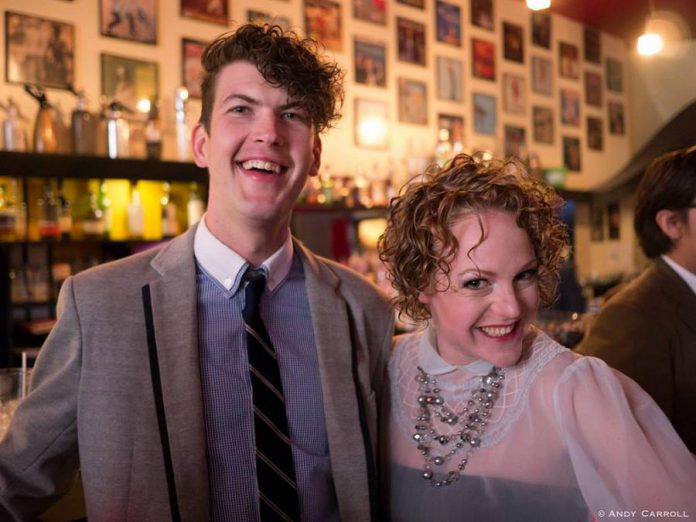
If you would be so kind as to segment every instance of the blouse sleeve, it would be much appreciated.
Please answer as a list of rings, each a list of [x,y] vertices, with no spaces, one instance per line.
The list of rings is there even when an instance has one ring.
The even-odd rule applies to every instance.
[[[597,515],[601,510],[607,513],[611,510],[636,512],[635,519],[648,518],[658,519],[675,517],[675,511],[696,518],[696,459],[685,446],[664,414],[650,396],[633,381],[595,357],[581,357],[565,369],[553,391],[553,405],[561,436],[566,444],[573,469],[583,495],[591,511]]]

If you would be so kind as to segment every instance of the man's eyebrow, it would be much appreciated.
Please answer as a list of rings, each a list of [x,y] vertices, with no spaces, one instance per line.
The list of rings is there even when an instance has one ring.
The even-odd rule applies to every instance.
[[[234,93],[229,95],[224,99],[222,103],[227,103],[233,100],[238,99],[246,102],[250,104],[255,104],[255,105],[259,103],[259,101],[252,97],[245,94],[238,93]]]

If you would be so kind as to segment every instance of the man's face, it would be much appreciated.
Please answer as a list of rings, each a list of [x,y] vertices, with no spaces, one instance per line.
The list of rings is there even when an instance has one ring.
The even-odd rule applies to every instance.
[[[668,254],[677,263],[694,274],[696,274],[696,208],[687,208],[685,214],[683,221],[679,215],[680,222],[677,234],[673,239],[675,246]]]
[[[317,175],[320,163],[321,143],[305,110],[294,103],[284,88],[268,84],[253,64],[245,61],[238,61],[225,66],[220,72],[216,82],[215,97],[211,113],[209,133],[201,123],[194,129],[193,138],[194,158],[198,167],[208,167],[210,177],[208,219],[240,226],[247,224],[257,227],[283,225],[289,221],[292,208],[308,176]]]

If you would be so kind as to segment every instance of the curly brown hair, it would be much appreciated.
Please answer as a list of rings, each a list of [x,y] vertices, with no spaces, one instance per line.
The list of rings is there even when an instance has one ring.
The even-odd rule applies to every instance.
[[[391,203],[386,230],[380,238],[378,246],[381,259],[389,271],[389,278],[397,293],[394,303],[400,313],[416,321],[428,320],[431,316],[429,308],[418,299],[419,295],[443,275],[449,289],[450,265],[458,251],[458,243],[450,228],[463,212],[479,213],[491,209],[502,210],[514,213],[518,225],[529,234],[539,266],[539,288],[542,307],[550,306],[556,298],[560,271],[568,241],[567,229],[556,213],[564,204],[559,195],[547,184],[530,176],[519,161],[502,161],[479,162],[464,154],[459,154],[441,169],[425,173],[422,178],[406,185]]]
[[[244,24],[235,31],[222,34],[207,46],[201,59],[205,73],[201,84],[202,98],[200,121],[209,133],[211,114],[214,104],[216,83],[220,72],[225,66],[235,61],[247,61],[255,65],[268,84],[286,89],[288,96],[306,110],[315,129],[319,133],[331,127],[341,116],[340,111],[344,98],[343,79],[345,74],[336,63],[325,59],[320,44],[312,39],[299,37],[294,31],[286,31],[276,25]]]

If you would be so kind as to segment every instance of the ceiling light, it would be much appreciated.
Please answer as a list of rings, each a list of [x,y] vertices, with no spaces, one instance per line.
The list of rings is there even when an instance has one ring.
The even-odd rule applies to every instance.
[[[526,0],[527,7],[532,10],[541,10],[549,8],[552,0]]]
[[[638,38],[637,45],[638,53],[644,56],[652,56],[661,52],[663,48],[664,44],[662,37],[656,33],[646,32]]]

